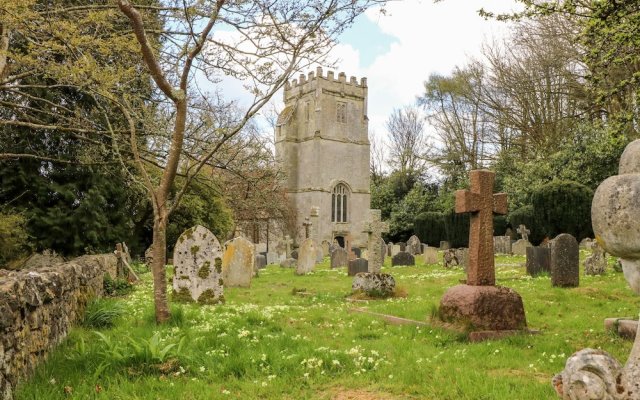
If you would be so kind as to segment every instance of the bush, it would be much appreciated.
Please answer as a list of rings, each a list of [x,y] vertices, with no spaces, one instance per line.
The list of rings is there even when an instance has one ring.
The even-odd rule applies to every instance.
[[[82,324],[86,327],[99,329],[106,328],[110,328],[114,326],[119,318],[123,316],[125,312],[125,310],[122,304],[112,299],[96,299],[88,303]]]
[[[430,246],[439,247],[441,241],[446,239],[446,233],[443,214],[439,212],[426,212],[417,216],[414,221],[414,234],[420,238],[422,242],[427,244]]]
[[[9,262],[27,254],[29,249],[28,244],[29,237],[25,228],[26,222],[25,218],[20,214],[8,214],[0,213],[0,268]]]
[[[589,188],[577,182],[557,180],[542,186],[532,193],[532,200],[534,219],[541,229],[543,234],[551,239],[561,233],[568,233],[572,235],[579,241],[586,237],[594,237],[591,225],[591,204],[594,192]]]
[[[447,240],[450,242],[451,247],[468,247],[470,224],[470,217],[469,213],[456,213],[454,209],[444,215],[445,228]]]
[[[508,224],[507,216],[505,215],[494,215],[493,220],[493,231],[494,231],[493,235],[496,236],[501,236],[505,235]]]
[[[133,285],[124,279],[113,279],[109,274],[105,274],[103,280],[103,288],[105,296],[120,296],[125,295],[129,293],[133,290]]]

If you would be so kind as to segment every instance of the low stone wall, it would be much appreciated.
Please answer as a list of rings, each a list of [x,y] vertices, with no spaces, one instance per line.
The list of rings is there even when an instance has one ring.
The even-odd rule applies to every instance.
[[[0,399],[11,400],[13,396],[13,390],[20,380],[30,375],[39,362],[45,358],[48,352],[65,338],[71,325],[82,317],[88,301],[93,297],[102,295],[103,287],[103,279],[105,272],[115,276],[116,259],[113,254],[84,256],[62,264],[30,270],[12,271],[0,270]]]

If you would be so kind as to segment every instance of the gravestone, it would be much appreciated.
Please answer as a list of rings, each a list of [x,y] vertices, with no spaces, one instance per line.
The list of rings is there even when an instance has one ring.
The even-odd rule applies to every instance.
[[[512,254],[512,244],[510,236],[493,236],[494,244],[494,252],[501,254]]]
[[[417,255],[422,253],[421,248],[421,241],[415,234],[408,239],[407,244],[407,249],[406,251],[413,255]]]
[[[380,273],[362,272],[355,275],[352,285],[352,290],[355,292],[363,292],[366,294],[377,297],[387,297],[393,295],[396,285],[395,280],[390,274]]]
[[[264,243],[258,243],[256,244],[255,245],[255,250],[256,254],[262,253],[266,253],[267,251],[267,245]]]
[[[392,266],[411,266],[415,265],[415,257],[409,253],[404,251],[401,251],[392,257]]]
[[[595,241],[588,243],[593,253],[585,259],[584,263],[584,267],[585,275],[601,275],[606,273],[607,265],[607,258],[604,249]]]
[[[469,257],[469,249],[467,248],[457,248],[459,249],[455,249],[455,255],[458,261],[458,265],[466,269],[468,265]]]
[[[432,247],[426,247],[423,253],[424,263],[428,265],[437,264],[438,262],[438,253],[436,248]]]
[[[217,238],[206,228],[198,225],[187,230],[179,237],[175,246],[173,256],[175,272],[173,282],[173,298],[179,300],[196,301],[203,304],[215,304],[224,301],[222,271],[222,248]]]
[[[582,249],[590,249],[593,242],[593,240],[589,238],[584,238],[579,244],[579,248]]]
[[[280,259],[279,255],[275,252],[269,251],[271,252],[267,252],[266,259],[266,263],[270,265],[271,264],[276,264],[278,263]]]
[[[297,264],[297,260],[292,258],[289,258],[282,261],[281,260],[280,267],[283,268],[295,268]]]
[[[392,249],[394,244],[391,242],[390,241],[387,245],[387,247],[386,256],[392,257]]]
[[[518,330],[526,327],[526,320],[522,298],[512,289],[495,285],[495,272],[493,242],[493,213],[507,214],[507,199],[505,193],[493,194],[495,173],[487,170],[473,170],[469,172],[470,180],[470,190],[458,190],[455,194],[455,213],[470,212],[469,258],[466,284],[455,286],[447,290],[441,299],[439,313],[443,321],[471,325],[477,330],[497,331],[502,330]]]
[[[577,287],[579,284],[579,247],[575,238],[569,234],[563,233],[553,239],[554,244],[551,248],[551,277],[552,285],[558,287]]]
[[[368,272],[368,266],[369,264],[367,260],[359,258],[355,259],[357,260],[353,260],[349,261],[348,266],[348,276],[354,276],[358,273],[363,272]]]
[[[400,251],[408,251],[406,250],[406,246],[407,246],[405,242],[399,242],[395,244],[399,246]]]
[[[371,209],[369,212],[369,221],[366,222],[364,228],[364,232],[368,234],[369,271],[369,272],[376,273],[380,272],[384,261],[384,254],[383,250],[384,246],[384,242],[382,239],[382,233],[387,232],[389,228],[387,223],[383,222],[381,219],[381,210]]]
[[[247,240],[241,237],[237,237],[232,240],[225,243],[222,264],[222,275],[225,286],[230,287],[250,287],[252,277],[255,273],[255,270],[258,266],[256,262],[255,246]],[[262,255],[265,263],[266,265],[266,259]]]
[[[321,243],[321,248],[323,253],[323,257],[329,256],[330,254],[330,249],[329,251],[330,245],[330,244],[327,240],[323,240]]]
[[[518,239],[512,246],[512,253],[515,255],[526,255],[526,249],[527,247],[531,247],[532,245],[531,243],[524,239]]]
[[[322,248],[321,247],[317,247],[316,259],[316,263],[321,263],[324,261],[324,257]]]
[[[532,246],[526,248],[526,270],[527,274],[534,277],[542,273],[550,273],[551,247],[536,247]]]
[[[522,239],[528,242],[528,234],[530,234],[530,230],[526,228],[526,226],[522,224],[517,228],[517,233],[521,235]]]
[[[346,250],[340,247],[337,247],[331,254],[331,268],[338,268],[347,266],[348,258]]]
[[[448,269],[454,267],[452,266],[457,266],[461,263],[460,262],[457,257],[455,249],[448,249],[444,251],[443,256],[443,266]]]
[[[298,259],[299,253],[298,249],[296,249],[290,252],[292,253],[290,254],[291,258]]]
[[[395,245],[392,245],[391,253],[391,257],[395,256],[397,254],[402,251],[401,248],[401,246],[397,244],[393,244]]]
[[[441,241],[439,246],[440,250],[447,250],[451,248],[451,246],[449,242],[447,241]]]
[[[317,249],[315,242],[311,239],[305,239],[301,244],[299,249],[299,253],[297,261],[296,272],[297,275],[303,275],[308,273],[312,271],[316,263]]]
[[[285,250],[286,258],[293,258],[291,254],[291,250],[292,250],[291,246],[293,245],[293,239],[291,239],[289,235],[285,235],[285,238],[283,242],[285,246]]]
[[[254,259],[255,259],[255,268],[256,272],[257,270],[266,268],[267,262],[267,261],[265,256],[261,254],[257,254]]]

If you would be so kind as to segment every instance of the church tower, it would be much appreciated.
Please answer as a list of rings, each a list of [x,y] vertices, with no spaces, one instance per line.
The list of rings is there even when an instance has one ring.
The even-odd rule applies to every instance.
[[[318,242],[336,239],[343,245],[345,239],[350,237],[352,246],[367,246],[367,236],[363,231],[370,205],[369,171],[370,145],[368,137],[367,98],[368,91],[366,78],[362,78],[359,83],[354,76],[348,82],[345,73],[340,73],[336,80],[331,70],[324,77],[322,68],[317,68],[316,73],[301,74],[298,79],[286,84],[284,90],[285,107],[278,117],[275,135],[276,155],[280,161],[287,176],[286,187],[289,198],[296,212],[297,232],[293,232],[298,243],[305,238],[305,229],[302,228],[305,218],[310,217],[311,223],[310,236]]]

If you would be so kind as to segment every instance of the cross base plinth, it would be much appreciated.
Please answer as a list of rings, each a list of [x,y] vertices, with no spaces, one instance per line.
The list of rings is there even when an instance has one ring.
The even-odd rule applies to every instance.
[[[512,289],[499,286],[483,286],[457,285],[447,290],[441,300],[439,310],[440,318],[445,322],[463,326],[473,331],[484,331],[523,330],[527,326],[522,297]]]

